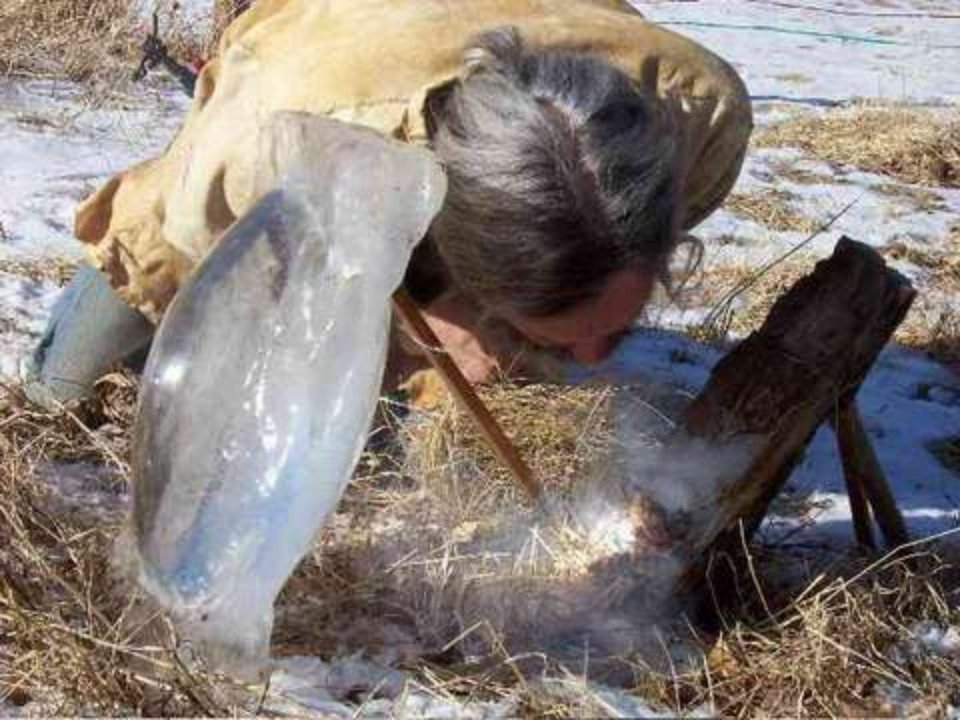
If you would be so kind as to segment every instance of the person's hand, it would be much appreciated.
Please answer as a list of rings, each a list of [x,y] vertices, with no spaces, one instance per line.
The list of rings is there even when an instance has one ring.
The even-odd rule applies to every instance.
[[[479,310],[471,303],[458,294],[446,294],[423,310],[424,318],[441,342],[443,348],[450,356],[468,381],[473,384],[489,382],[497,376],[500,370],[498,358],[477,330],[479,326]]]

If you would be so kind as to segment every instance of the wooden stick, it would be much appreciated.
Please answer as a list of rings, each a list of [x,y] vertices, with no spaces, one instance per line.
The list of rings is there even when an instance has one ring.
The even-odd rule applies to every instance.
[[[416,304],[405,290],[399,288],[393,296],[394,305],[398,313],[427,353],[427,357],[438,372],[462,409],[473,418],[477,426],[495,454],[508,468],[517,482],[533,500],[539,500],[542,494],[542,487],[497,422],[448,354],[442,348],[440,341],[425,320]]]
[[[863,424],[855,403],[851,399],[841,403],[837,420],[837,432],[845,473],[848,469],[862,481],[863,488],[885,540],[893,548],[908,542],[909,538],[906,526]]]
[[[844,477],[849,499],[856,540],[858,544],[866,548],[875,549],[876,545],[873,537],[871,515],[866,495],[864,479],[861,473],[859,464],[855,462],[856,450],[852,447],[853,435],[849,426],[849,414],[838,412],[830,421],[837,441],[837,445],[842,464]],[[841,408],[854,400],[841,402]]]

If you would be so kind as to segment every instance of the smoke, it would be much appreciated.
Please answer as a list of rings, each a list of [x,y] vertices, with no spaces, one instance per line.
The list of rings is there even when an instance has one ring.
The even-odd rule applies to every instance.
[[[630,683],[637,665],[662,669],[681,664],[694,650],[686,629],[691,599],[675,594],[678,577],[691,565],[690,541],[716,515],[723,492],[749,460],[750,442],[717,449],[700,441],[666,442],[675,428],[664,406],[633,390],[622,390],[609,402],[605,444],[566,492],[554,492],[540,509],[521,507],[513,498],[484,503],[469,494],[489,492],[489,479],[449,442],[447,461],[440,466],[442,481],[456,488],[462,507],[453,509],[437,500],[436,487],[414,486],[406,497],[392,496],[388,510],[366,527],[368,542],[356,562],[365,574],[382,572],[387,584],[379,601],[408,608],[412,633],[434,652],[457,652],[467,659],[507,653],[534,665],[555,663],[606,682]]]

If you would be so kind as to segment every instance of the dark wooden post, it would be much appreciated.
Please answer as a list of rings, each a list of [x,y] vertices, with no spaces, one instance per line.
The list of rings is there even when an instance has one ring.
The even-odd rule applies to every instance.
[[[668,444],[682,454],[686,445],[707,443],[723,446],[742,438],[750,438],[749,457],[737,476],[722,481],[723,490],[714,507],[704,510],[705,521],[691,523],[685,537],[676,539],[691,563],[679,582],[678,590],[689,590],[703,582],[712,555],[742,556],[744,540],[756,530],[773,498],[780,491],[819,425],[837,415],[846,445],[860,453],[844,462],[857,468],[866,494],[890,539],[906,538],[903,526],[871,450],[869,456],[861,450],[869,445],[858,419],[847,400],[853,397],[873,363],[907,313],[916,293],[907,279],[886,265],[880,255],[867,245],[842,237],[831,257],[817,264],[813,273],[798,282],[778,300],[761,328],[743,341],[717,364],[706,387],[686,410],[684,421]]]

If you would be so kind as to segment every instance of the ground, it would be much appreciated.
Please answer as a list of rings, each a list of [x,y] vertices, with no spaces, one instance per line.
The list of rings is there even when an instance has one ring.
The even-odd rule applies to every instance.
[[[914,538],[940,538],[917,546],[919,552],[948,550],[960,516],[960,265],[960,139],[959,10],[954,3],[917,0],[852,0],[842,3],[708,0],[634,3],[651,19],[694,38],[730,61],[744,77],[754,102],[757,131],[738,184],[726,206],[693,231],[705,245],[704,263],[679,303],[660,303],[611,361],[590,371],[571,368],[571,380],[595,374],[621,381],[643,379],[696,393],[726,345],[758,324],[776,293],[828,254],[843,233],[876,247],[921,293],[895,344],[883,354],[858,396],[867,427]],[[69,80],[12,75],[0,80],[0,348],[0,381],[15,387],[20,364],[41,331],[58,291],[82,252],[71,236],[72,207],[112,173],[164,148],[187,104],[173,85],[158,78],[97,92]],[[775,558],[765,569],[764,583],[789,575],[809,580],[808,570],[851,561],[852,526],[832,434],[825,428],[815,438],[759,535],[756,553]],[[277,676],[270,702],[330,712],[349,712],[358,687],[401,686],[415,676],[410,694],[381,692],[408,712],[498,714],[519,709],[509,695],[464,706],[423,678],[444,671],[432,666],[388,675],[349,655],[356,647],[346,646],[290,661],[287,674]],[[572,695],[591,698],[575,711],[624,716],[653,713],[655,706],[696,712],[793,714],[794,706],[769,704],[730,665],[785,657],[758,650],[771,627],[762,623],[708,654],[705,664],[751,700],[724,705],[722,689],[687,700],[633,684],[631,693],[591,684],[577,677],[556,677],[544,682],[551,705],[574,708]],[[960,662],[953,584],[946,588],[949,612],[906,613],[881,654],[897,667],[926,654],[956,668]],[[103,477],[87,460],[47,464],[43,476],[68,508],[102,501],[89,479]],[[868,708],[897,712],[919,693],[916,676],[876,680]],[[823,606],[796,601],[794,617],[813,627],[856,591],[848,576],[839,586],[815,587]],[[854,712],[851,706],[810,705],[807,697],[796,705],[814,714]],[[731,296],[729,291],[799,245],[787,259],[765,270],[753,286]],[[791,636],[791,619],[776,626],[778,640],[786,650],[803,635]],[[104,504],[111,519],[123,511],[125,490]],[[940,696],[941,707],[960,705],[960,686]],[[395,648],[379,659],[387,664],[404,655]],[[0,712],[21,712],[12,701],[0,701]],[[891,589],[888,575],[870,582]],[[338,694],[332,677],[348,678]],[[860,662],[840,652],[837,663]],[[0,623],[0,648],[7,632]]]

